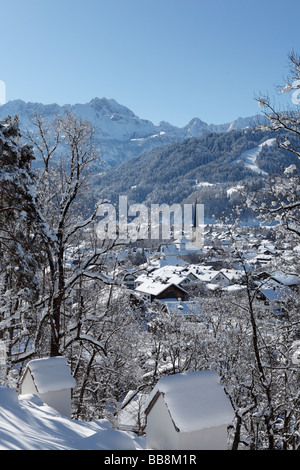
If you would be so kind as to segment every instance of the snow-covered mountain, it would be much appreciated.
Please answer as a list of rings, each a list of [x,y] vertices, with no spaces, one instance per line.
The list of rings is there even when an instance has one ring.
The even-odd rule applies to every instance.
[[[139,118],[128,108],[118,103],[113,99],[101,98],[94,98],[89,103],[83,104],[66,105],[33,103],[20,100],[10,101],[0,107],[0,119],[8,115],[19,115],[22,130],[30,127],[30,122],[36,113],[43,116],[47,120],[51,120],[58,114],[63,114],[69,111],[82,118],[91,122],[95,130],[95,135],[102,151],[102,158],[108,166],[118,165],[132,157],[159,146],[176,143],[191,137],[199,137],[205,133],[212,132],[225,132],[235,129],[241,129],[253,126],[258,121],[258,116],[246,118],[239,118],[232,122],[219,125],[208,124],[195,117],[185,127],[178,127],[164,121],[154,124],[148,120]]]

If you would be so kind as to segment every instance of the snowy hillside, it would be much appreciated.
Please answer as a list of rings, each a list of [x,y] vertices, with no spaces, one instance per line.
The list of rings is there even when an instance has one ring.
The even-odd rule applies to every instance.
[[[135,450],[144,448],[144,438],[138,438],[135,434],[111,429],[110,421],[102,420],[90,422],[74,421],[63,416],[42,402],[37,395],[18,395],[15,391],[7,387],[0,386],[0,450],[124,450]]]
[[[178,127],[163,121],[155,125],[149,120],[139,118],[128,108],[118,103],[114,99],[94,98],[89,103],[60,106],[56,104],[27,103],[21,100],[10,101],[0,107],[0,119],[8,115],[13,116],[18,114],[20,118],[21,128],[26,129],[30,127],[30,122],[36,113],[43,116],[47,120],[51,120],[58,114],[62,114],[69,111],[82,118],[91,122],[95,130],[95,136],[102,151],[102,157],[109,166],[117,165],[144,152],[160,146],[176,143],[191,137],[198,137],[209,132],[225,132],[233,129],[237,130],[253,126],[259,117],[239,118],[232,122],[218,125],[204,123],[198,118],[193,118],[185,127]]]
[[[259,168],[256,161],[261,151],[264,146],[268,146],[269,147],[275,144],[276,140],[274,137],[263,142],[259,145],[249,150],[242,152],[241,156],[232,163],[237,163],[242,162],[246,168],[250,169],[255,172],[262,175],[266,175],[267,173]]]
[[[151,150],[117,167],[102,173],[95,178],[98,199],[102,197],[117,202],[120,193],[126,194],[129,200],[135,203],[152,203],[163,204],[180,203],[193,195],[205,205],[206,214],[211,220],[212,214],[219,216],[230,207],[230,201],[226,201],[222,193],[222,189],[228,190],[233,186],[260,179],[265,175],[266,171],[270,174],[274,168],[278,171],[279,164],[288,162],[290,157],[278,151],[275,142],[270,133],[261,131],[253,132],[249,130],[238,130],[224,133],[207,133],[197,138],[187,139],[172,145]],[[271,167],[264,165],[265,159],[271,162]]]

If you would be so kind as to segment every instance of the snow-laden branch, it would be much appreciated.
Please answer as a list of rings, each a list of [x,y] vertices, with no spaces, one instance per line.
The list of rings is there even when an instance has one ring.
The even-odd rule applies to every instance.
[[[99,341],[92,336],[87,334],[80,333],[80,334],[72,336],[74,337],[69,338],[64,347],[64,349],[67,349],[72,343],[77,342],[82,342],[80,341],[86,342],[92,345],[97,349],[101,351],[104,355],[107,355],[106,349],[102,342]]]

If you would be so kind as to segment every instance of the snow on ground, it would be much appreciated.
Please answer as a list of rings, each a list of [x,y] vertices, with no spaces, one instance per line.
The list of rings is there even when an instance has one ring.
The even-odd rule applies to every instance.
[[[196,187],[210,187],[215,185],[213,183],[205,182],[196,182]]]
[[[233,187],[232,187],[227,190],[227,197],[231,197],[233,193],[241,191],[244,187],[240,185],[238,185]]]
[[[271,146],[277,140],[273,138],[272,138],[265,141],[256,147],[253,148],[249,150],[244,151],[237,160],[236,160],[232,163],[237,163],[241,161],[244,162],[245,167],[246,167],[257,173],[259,173],[263,175],[267,175],[267,173],[259,168],[256,163],[256,160],[263,146],[268,145],[266,146]]]
[[[0,450],[140,450],[144,449],[144,437],[138,437],[133,433],[123,431],[113,430],[108,420],[99,420],[91,422],[85,422],[72,420],[61,415],[55,410],[42,402],[37,395],[18,395],[14,390],[0,385]]]

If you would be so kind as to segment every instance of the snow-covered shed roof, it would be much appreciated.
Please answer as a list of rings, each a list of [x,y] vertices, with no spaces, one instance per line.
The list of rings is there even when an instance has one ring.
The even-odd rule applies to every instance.
[[[221,384],[219,382],[219,376],[211,370],[187,372],[178,374],[170,375],[160,379],[148,397],[145,407],[145,411],[148,416],[159,395],[162,394],[167,407],[173,422],[177,429],[181,432],[190,432],[231,423],[233,416],[233,410]]]
[[[27,364],[23,379],[29,370],[37,390],[40,393],[45,393],[51,391],[56,391],[75,387],[75,380],[72,375],[66,359],[65,357],[48,357],[32,360]]]

